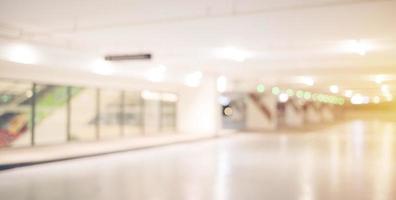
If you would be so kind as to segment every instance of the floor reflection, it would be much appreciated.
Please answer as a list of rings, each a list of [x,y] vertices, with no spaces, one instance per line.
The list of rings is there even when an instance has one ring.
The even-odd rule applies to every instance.
[[[338,125],[315,132],[303,133],[240,134],[215,140],[177,145],[92,158],[61,162],[16,169],[0,172],[0,191],[1,199],[38,199],[42,200],[65,199],[145,199],[154,200],[161,199],[184,200],[207,199],[226,200],[247,199],[251,200],[274,199],[299,199],[303,200],[324,199],[360,199],[387,200],[396,199],[396,124],[391,122],[371,121],[355,121]]]

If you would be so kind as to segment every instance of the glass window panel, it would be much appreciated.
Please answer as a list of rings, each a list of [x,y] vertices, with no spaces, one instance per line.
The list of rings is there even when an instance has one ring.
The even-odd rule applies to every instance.
[[[159,132],[160,130],[160,100],[152,99],[146,99],[144,102],[144,130],[145,134],[155,134]]]
[[[161,104],[161,131],[166,132],[171,132],[175,131],[176,127],[176,102],[170,101],[162,101]]]
[[[121,102],[121,91],[101,90],[100,95],[100,138],[103,139],[111,139],[120,137],[120,132]]]
[[[66,142],[67,138],[66,130],[67,100],[67,87],[63,86],[47,85],[37,85],[36,90],[36,102],[35,125],[35,138],[36,144],[40,145],[49,144],[57,144],[61,143]]]
[[[29,146],[31,142],[31,134],[30,130],[31,124],[31,112],[32,88],[32,84],[28,83],[19,82],[6,80],[0,80],[0,147],[13,146]]]
[[[71,89],[70,112],[71,116],[70,117],[70,130],[71,140],[76,141],[87,141],[96,139],[96,122],[97,118],[96,113],[96,89],[83,88],[73,87]]]
[[[125,92],[124,107],[124,131],[125,135],[130,136],[135,136],[142,135],[142,100],[140,94],[140,92]]]

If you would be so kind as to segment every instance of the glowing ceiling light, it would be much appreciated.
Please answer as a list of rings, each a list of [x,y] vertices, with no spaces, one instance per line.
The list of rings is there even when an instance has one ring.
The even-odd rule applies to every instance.
[[[344,96],[350,98],[352,97],[353,93],[353,91],[351,90],[345,90],[344,92]]]
[[[265,91],[265,87],[263,83],[262,85],[261,83],[256,86],[256,91],[259,93],[263,93]]]
[[[290,96],[286,93],[280,93],[278,97],[279,102],[280,102],[284,103],[288,101],[289,97]]]
[[[376,104],[380,103],[380,97],[379,96],[375,96],[372,98],[372,102]]]
[[[367,42],[366,42],[359,40],[349,40],[348,42],[347,40],[343,46],[343,49],[348,52],[358,54],[362,56],[366,54],[368,51],[372,49],[372,45]]]
[[[382,75],[377,75],[376,77],[375,75],[374,81],[375,83],[380,84],[384,82],[385,81],[385,77]]]
[[[98,59],[94,61],[92,65],[92,72],[101,75],[110,75],[114,74],[115,71],[110,63],[102,59]]]
[[[304,92],[304,99],[306,100],[310,100],[311,98],[311,93],[309,92]]]
[[[299,98],[303,98],[304,94],[305,93],[301,90],[299,90],[296,92],[296,96]]]
[[[390,92],[389,87],[388,85],[382,85],[381,88],[382,93],[387,94],[391,93]]]
[[[221,93],[225,92],[227,88],[227,78],[225,76],[221,76],[217,78],[217,91]]]
[[[350,100],[352,104],[356,104],[356,105],[364,103],[363,102],[363,100],[361,95],[359,94],[355,94]]]
[[[219,96],[218,101],[222,106],[228,106],[229,105],[231,101],[228,97],[224,96]]]
[[[358,105],[361,104],[365,104],[369,103],[369,97],[365,96],[363,96],[360,94],[356,94],[352,96],[351,100],[350,100],[352,104]]]
[[[164,93],[161,95],[161,99],[164,101],[169,102],[176,102],[178,100],[178,96],[176,94],[172,93]]]
[[[8,60],[14,62],[24,64],[37,64],[39,60],[37,52],[32,46],[24,44],[17,44],[19,45],[14,45],[10,47],[7,53],[7,56]]]
[[[160,66],[150,69],[146,74],[146,79],[152,82],[161,82],[165,79],[165,75],[167,70],[167,67],[163,65],[158,65]]]
[[[294,91],[291,89],[287,89],[286,92],[290,97],[294,96]]]
[[[198,87],[200,84],[201,80],[203,76],[202,72],[198,71],[191,73],[185,76],[184,82],[185,84],[186,85],[190,87]]]
[[[151,91],[149,90],[143,90],[141,94],[141,97],[146,100],[161,100],[161,96],[162,97],[160,93]]]
[[[313,78],[309,77],[300,77],[299,79],[299,83],[300,82],[304,84],[309,86],[313,86],[315,84],[315,80],[314,82]]]
[[[242,62],[249,58],[253,56],[250,52],[243,50],[230,46],[231,47],[227,47],[219,49],[216,50],[215,53],[217,56],[217,57],[225,59],[233,60],[238,62]]]
[[[272,90],[272,94],[277,95],[281,92],[280,88],[278,87],[273,87]]]
[[[339,92],[339,87],[336,85],[331,85],[329,88],[330,92],[335,94]]]

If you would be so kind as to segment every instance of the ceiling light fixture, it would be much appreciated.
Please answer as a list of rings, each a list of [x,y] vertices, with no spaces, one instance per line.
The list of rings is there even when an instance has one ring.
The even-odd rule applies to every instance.
[[[344,51],[357,54],[363,56],[367,54],[367,52],[371,50],[372,49],[372,45],[367,42],[360,40],[348,40],[350,41],[346,41],[343,46]]]
[[[345,90],[344,92],[344,96],[350,98],[352,97],[353,93],[353,91],[351,90]]]
[[[331,85],[329,88],[330,92],[335,94],[339,92],[339,87],[336,85]]]
[[[290,96],[286,93],[280,93],[278,97],[279,102],[284,103],[288,101],[289,97]]]
[[[379,96],[375,96],[372,98],[372,102],[376,104],[380,103],[380,97]]]
[[[356,94],[352,96],[351,100],[350,100],[352,104],[356,105],[365,104],[369,103],[369,97],[365,96],[360,95],[362,94]]]
[[[152,82],[162,82],[165,78],[165,74],[167,70],[167,67],[164,65],[160,65],[157,67],[153,68],[148,71],[146,75],[146,79]]]
[[[381,85],[381,92],[385,95],[391,94],[390,93],[389,86],[387,85]]]
[[[235,47],[230,46],[228,47],[222,48],[215,50],[215,55],[220,58],[231,60],[239,62],[243,62],[247,59],[253,56],[252,53],[245,50],[242,50]]]
[[[143,90],[141,93],[141,97],[146,100],[161,100],[161,96],[162,97],[160,93],[151,91],[149,90]]]
[[[382,75],[377,75],[376,77],[375,75],[374,82],[378,84],[382,84],[385,80],[385,77]]]
[[[148,53],[144,53],[140,54],[129,54],[111,55],[104,56],[105,60],[112,61],[122,61],[139,60],[150,60],[152,57],[152,55]]]
[[[94,61],[92,65],[92,69],[93,73],[101,75],[110,75],[114,74],[114,70],[111,64],[106,61],[102,59],[98,59]]]
[[[203,76],[202,72],[198,71],[191,73],[186,75],[184,81],[185,85],[189,86],[190,87],[198,87],[200,84],[201,80]]]
[[[172,93],[164,93],[161,95],[161,99],[164,101],[169,102],[177,102],[178,98],[178,96],[176,94]]]
[[[264,84],[261,83],[256,86],[256,91],[259,93],[264,93],[265,92],[265,88]]]
[[[37,49],[36,51],[32,46],[25,44],[16,44],[18,45],[13,45],[9,47],[7,54],[7,57],[9,61],[17,63],[26,64],[37,64],[39,60],[37,53]]]
[[[297,78],[300,80],[298,81],[304,84],[309,86],[313,86],[315,83],[314,79],[310,77],[306,76],[302,77]]]

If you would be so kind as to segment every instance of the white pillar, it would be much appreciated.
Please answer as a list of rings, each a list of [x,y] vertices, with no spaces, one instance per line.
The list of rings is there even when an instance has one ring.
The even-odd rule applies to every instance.
[[[220,106],[217,101],[218,95],[216,88],[216,78],[205,78],[198,87],[185,87],[179,90],[179,96],[177,116],[178,131],[181,133],[214,134],[215,135],[219,131],[220,123]]]

